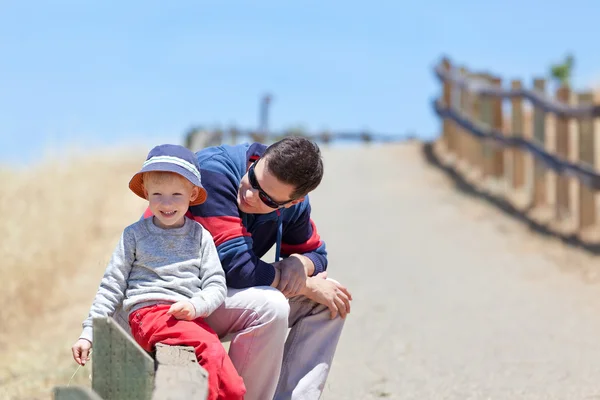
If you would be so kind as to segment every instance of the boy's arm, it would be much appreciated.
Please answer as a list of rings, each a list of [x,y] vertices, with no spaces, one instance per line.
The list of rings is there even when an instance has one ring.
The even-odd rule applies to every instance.
[[[206,229],[202,229],[200,263],[200,278],[202,282],[202,290],[195,295],[190,300],[195,309],[195,318],[203,317],[207,317],[222,304],[226,296],[227,290],[224,271],[223,271],[212,236]]]
[[[115,249],[101,281],[89,312],[88,316],[82,325],[84,329],[79,337],[93,342],[93,333],[92,324],[93,318],[113,315],[117,306],[123,301],[125,291],[127,287],[127,281],[135,257],[134,250],[135,240],[132,233],[126,229],[122,234],[119,242]]]

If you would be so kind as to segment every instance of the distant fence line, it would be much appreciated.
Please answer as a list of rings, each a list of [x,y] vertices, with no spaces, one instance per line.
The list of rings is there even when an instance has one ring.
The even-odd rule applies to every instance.
[[[441,141],[445,153],[452,155],[462,170],[483,180],[490,179],[503,183],[510,190],[524,194],[529,208],[550,210],[552,223],[563,225],[563,229],[572,230],[576,235],[588,232],[596,226],[596,192],[600,187],[600,172],[597,167],[596,144],[595,136],[599,129],[600,105],[596,103],[592,92],[572,93],[568,86],[557,87],[554,99],[545,93],[546,81],[540,78],[533,79],[533,90],[524,89],[521,80],[511,80],[510,89],[502,89],[502,80],[498,77],[485,72],[472,72],[463,67],[458,68],[452,65],[449,59],[444,58],[433,71],[443,85],[442,96],[433,102],[433,109],[443,122]],[[503,100],[510,100],[510,113],[505,113]],[[524,100],[530,105],[530,110],[524,109]]]
[[[316,142],[328,144],[338,141],[351,141],[367,143],[382,143],[403,141],[415,139],[417,137],[411,134],[397,135],[372,133],[367,131],[359,132],[337,132],[325,131],[314,134],[310,134],[296,130],[291,130],[279,132],[272,132],[266,133],[254,130],[243,130],[235,128],[221,129],[206,129],[201,127],[197,127],[189,130],[185,135],[185,146],[193,150],[197,150],[208,146],[217,145],[223,143],[237,143],[241,140],[246,139],[254,142],[267,143],[274,142],[288,136],[294,135],[306,137]]]

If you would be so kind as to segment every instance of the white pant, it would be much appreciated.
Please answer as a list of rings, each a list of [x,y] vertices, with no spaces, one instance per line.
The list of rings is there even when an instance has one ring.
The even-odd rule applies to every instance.
[[[345,320],[338,316],[331,320],[328,308],[299,295],[287,300],[279,290],[269,287],[255,287],[244,289],[229,289],[224,303],[205,320],[217,333],[222,340],[231,340],[229,355],[238,372],[243,377],[247,390],[245,400],[288,399],[301,400],[318,399],[322,393]],[[123,325],[128,325],[126,316],[120,313],[114,317]]]

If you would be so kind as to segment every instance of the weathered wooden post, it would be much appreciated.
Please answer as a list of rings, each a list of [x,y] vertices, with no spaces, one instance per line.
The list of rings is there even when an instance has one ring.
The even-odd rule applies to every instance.
[[[543,207],[548,204],[546,191],[547,186],[546,179],[546,170],[542,162],[536,157],[534,158],[533,179],[533,191],[532,202],[534,207]],[[533,112],[533,141],[544,150],[545,148],[545,123],[546,111],[540,106],[535,105]],[[537,77],[534,81],[534,90],[539,94],[543,95],[545,91],[545,80]]]
[[[79,386],[68,387],[60,386],[53,389],[54,400],[119,400],[123,399],[168,400],[206,399],[208,395],[208,373],[198,364],[193,347],[185,346],[170,346],[162,344],[156,345],[155,360],[133,340],[113,318],[99,318],[94,320],[94,350],[92,358],[92,389]]]
[[[525,183],[525,158],[523,150],[515,148],[511,150],[513,168],[512,166],[512,188],[516,190],[522,189]],[[522,139],[524,136],[523,103],[522,96],[516,96],[511,99],[511,135]],[[520,80],[513,80],[511,83],[511,90],[520,90],[522,85]]]
[[[493,122],[493,107],[492,96],[483,94],[480,97],[481,106],[480,119],[482,126],[489,130],[492,128]],[[492,147],[494,146],[489,140],[483,139],[481,142],[482,169],[481,170],[483,179],[487,178],[492,172]],[[488,74],[478,74],[478,77],[488,83],[489,83],[492,77]]]
[[[455,144],[455,150],[456,160],[460,166],[466,170],[470,165],[468,147],[469,140],[471,135],[464,129],[456,124],[454,128]],[[465,116],[466,108],[467,104],[466,103],[468,88],[463,86],[464,87],[454,87],[453,89],[451,101],[455,111],[461,116]],[[467,79],[467,71],[465,67],[458,67],[458,76],[463,79]]]
[[[157,344],[156,349],[156,359],[157,367],[152,400],[160,400],[164,399],[175,400],[200,399],[206,399],[208,395],[208,375],[206,371],[199,366],[193,347],[171,346],[161,344]]]
[[[504,170],[505,148],[498,144],[492,146],[491,165],[491,174],[498,179],[504,179]],[[494,96],[491,101],[492,103],[492,114],[491,127],[495,132],[502,133],[503,131],[503,97],[499,96]],[[490,82],[493,87],[498,89],[502,89],[502,80],[498,77],[491,77]]]
[[[556,178],[556,200],[555,219],[562,220],[566,217],[570,217],[570,179],[566,176],[562,174],[558,174]],[[555,142],[556,154],[559,159],[566,161],[569,159],[569,117],[564,115],[556,115],[555,126]],[[570,89],[566,86],[562,86],[556,90],[556,99],[563,104],[569,104],[570,96]]]
[[[92,360],[92,389],[104,399],[119,400],[147,400],[151,398],[154,384],[155,366],[153,358],[145,351],[111,318],[97,318],[93,320],[94,343],[94,350]]]
[[[579,162],[591,168],[595,168],[595,148],[596,144],[595,137],[595,124],[596,118],[591,116],[578,119],[579,129]],[[582,234],[589,228],[596,224],[596,192],[592,189],[579,181],[579,216],[578,221],[579,233]],[[586,92],[578,95],[578,105],[592,105],[594,102],[594,95],[590,92]]]
[[[453,136],[454,138],[454,124],[451,120],[447,118],[443,118],[443,123],[442,127],[443,131],[442,136],[444,144],[446,151],[450,152],[454,152]],[[443,93],[442,100],[444,108],[449,108],[453,105],[451,103],[452,89],[452,85],[449,79],[443,79]],[[448,73],[451,72],[452,68],[450,61],[446,58],[444,58],[441,63],[443,70]]]
[[[477,125],[481,125],[481,123],[486,121],[483,118],[483,110],[486,103],[482,100],[483,96],[476,92],[471,92],[469,100],[470,104],[467,116]],[[483,177],[486,166],[485,165],[484,148],[485,144],[477,137],[473,137],[471,141],[473,166],[477,169],[479,176]],[[485,79],[485,75],[472,73],[470,75],[470,79],[479,80]]]

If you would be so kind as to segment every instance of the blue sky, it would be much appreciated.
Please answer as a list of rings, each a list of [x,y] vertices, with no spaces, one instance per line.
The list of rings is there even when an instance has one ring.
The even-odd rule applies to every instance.
[[[0,1],[0,164],[20,164],[35,161],[46,148],[59,149],[68,144],[91,148],[133,143],[149,146],[163,142],[181,142],[183,133],[192,125],[235,124],[245,129],[257,126],[259,97],[267,90],[274,95],[269,126],[275,130],[301,124],[313,131],[324,129],[357,131],[363,129],[389,134],[412,132],[427,138],[435,136],[440,126],[430,108],[429,100],[440,91],[431,69],[443,54],[471,68],[500,74],[504,79],[523,78],[528,86],[535,75],[545,75],[551,62],[560,61],[568,50],[576,54],[575,88],[600,80],[600,52],[595,37],[600,37],[600,3],[581,0],[554,3],[535,0],[506,0],[499,2],[433,0],[420,2],[388,1],[223,1],[219,2],[183,1]]]

